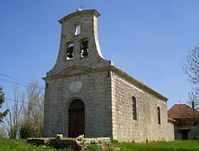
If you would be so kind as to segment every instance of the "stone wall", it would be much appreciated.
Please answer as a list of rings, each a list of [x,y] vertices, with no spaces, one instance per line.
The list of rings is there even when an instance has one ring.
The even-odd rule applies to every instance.
[[[66,16],[59,21],[61,24],[61,37],[59,53],[57,59],[55,66],[48,72],[45,79],[47,87],[45,93],[44,126],[45,132],[45,136],[54,136],[58,133],[61,133],[68,137],[68,109],[71,102],[75,99],[79,99],[83,101],[85,106],[85,137],[112,136],[111,123],[111,81],[107,71],[95,71],[95,69],[104,67],[112,65],[111,61],[106,60],[102,58],[100,47],[99,48],[98,34],[97,17],[101,15],[95,10],[83,10],[81,11],[77,11]],[[85,57],[81,57],[81,42],[84,38],[88,40],[88,56]],[[68,43],[74,43],[73,54],[73,58],[70,60],[67,59],[66,51],[68,47]],[[75,35],[74,32],[78,24],[81,25],[81,31],[79,35]]]
[[[193,126],[188,134],[188,138],[191,139],[199,139],[199,126]]]
[[[68,111],[69,105],[73,100],[77,98],[83,101],[85,105],[85,137],[106,137],[112,135],[111,124],[111,82],[110,77],[108,77],[108,72],[104,71],[103,72],[91,73],[86,74],[82,75],[78,75],[67,77],[61,79],[57,79],[45,81],[48,83],[48,88],[46,89],[45,104],[45,115],[44,113],[45,119],[44,123],[45,129],[45,136],[54,136],[58,133],[65,134],[63,135],[68,136]],[[71,83],[78,82],[82,83],[82,87],[77,90],[73,87],[71,90],[70,87]]]
[[[174,127],[174,123],[173,122],[169,122],[168,125],[168,130],[167,128],[168,132],[167,135],[168,141],[170,141],[175,140],[175,136]]]
[[[54,136],[59,133],[64,134],[64,136],[68,136],[68,109],[71,102],[75,99],[79,99],[83,101],[85,106],[85,137],[110,137],[117,140],[130,142],[134,141],[139,142],[147,141],[172,140],[172,125],[168,124],[166,101],[159,99],[160,94],[148,88],[152,93],[147,92],[142,89],[137,87],[114,72],[114,70],[119,70],[114,67],[112,62],[104,59],[102,57],[98,39],[97,18],[100,14],[95,10],[81,10],[68,15],[59,21],[62,24],[60,49],[55,66],[49,71],[44,79],[46,82],[44,109],[44,124],[45,136]],[[88,41],[88,56],[84,57],[81,57],[81,49],[80,51],[81,41],[86,38]],[[68,61],[66,52],[67,46],[71,41],[74,45],[74,58]],[[135,96],[137,100],[137,120],[133,120],[132,111],[132,96]],[[75,36],[74,31],[77,24],[81,24],[81,34]],[[157,107],[160,107],[161,113],[161,125],[158,124]],[[138,82],[139,85],[144,85]]]
[[[187,130],[188,139],[199,139],[199,126],[192,126],[188,127],[191,128]],[[182,140],[182,130],[179,130],[179,127],[176,126],[175,129],[175,139],[180,140]]]
[[[141,89],[140,89],[117,74],[117,73],[113,72],[112,75],[112,120],[113,138],[120,141],[131,142],[136,142],[159,141],[166,141],[173,140],[174,135],[173,132],[173,125],[169,124],[168,122],[166,102],[160,99],[155,96],[148,93]],[[136,97],[137,103],[137,120],[133,120],[132,107],[132,96]],[[158,123],[157,107],[160,107],[161,115],[161,124]]]
[[[108,149],[111,142],[111,138],[107,137],[91,138],[83,138],[85,137],[80,135],[80,136],[76,138],[65,138],[61,136],[60,133],[58,137],[44,138],[29,138],[27,139],[27,143],[34,145],[50,146],[56,148],[56,150],[70,148],[75,151],[85,151],[89,150],[87,148],[91,145],[97,145],[100,149],[101,150],[106,150]]]

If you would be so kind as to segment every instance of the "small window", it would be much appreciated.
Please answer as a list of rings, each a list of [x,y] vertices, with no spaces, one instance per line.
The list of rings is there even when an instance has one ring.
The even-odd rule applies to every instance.
[[[88,56],[89,51],[88,46],[88,41],[89,40],[85,39],[83,40],[82,40],[80,45],[81,53],[81,57],[84,57]]]
[[[45,85],[46,89],[48,89],[48,85],[47,81]]]
[[[111,75],[110,71],[107,71],[107,77],[109,78]]]
[[[73,43],[69,43],[67,46],[66,55],[66,60],[67,60],[73,59],[74,55],[73,57],[73,51],[74,53],[73,48],[74,50],[74,44]]]
[[[160,107],[157,107],[157,111],[158,119],[158,123],[160,126],[161,122],[161,118],[160,111]]]
[[[133,119],[136,120],[137,120],[137,108],[136,99],[133,95],[132,100],[132,107]]]
[[[81,33],[81,26],[79,25],[78,24],[75,28],[75,35],[80,35]]]

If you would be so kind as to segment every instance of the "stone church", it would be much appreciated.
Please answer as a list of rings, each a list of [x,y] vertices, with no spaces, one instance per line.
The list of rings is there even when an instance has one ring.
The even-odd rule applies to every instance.
[[[45,93],[44,116],[44,133],[46,137],[50,137],[60,133],[67,137],[76,137],[83,134],[87,137],[109,137],[115,140],[126,142],[168,141],[174,139],[173,124],[168,121],[167,110],[167,98],[130,76],[126,73],[113,65],[112,61],[104,59],[101,52],[99,43],[97,19],[101,14],[95,10],[78,10],[75,12],[70,14],[59,20],[61,27],[61,39],[59,52],[55,66],[48,72],[44,78],[46,84]]]

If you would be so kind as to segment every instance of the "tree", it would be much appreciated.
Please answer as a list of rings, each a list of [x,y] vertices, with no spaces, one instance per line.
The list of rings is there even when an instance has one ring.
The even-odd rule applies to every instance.
[[[18,87],[16,86],[15,85],[13,93],[14,97],[12,101],[13,101],[13,103],[11,107],[8,106],[9,109],[10,107],[10,111],[6,120],[7,122],[7,131],[9,138],[19,138],[19,133],[21,126],[23,113],[24,99],[25,99],[24,95],[20,92]]]
[[[199,107],[199,42],[198,44],[195,48],[191,50],[187,56],[184,64],[183,69],[185,73],[188,77],[188,79],[194,86],[191,91],[190,93],[189,91],[189,96],[191,103],[194,103],[197,110]]]
[[[2,108],[2,105],[5,101],[5,94],[4,94],[2,86],[0,86],[0,108]],[[7,108],[4,112],[0,112],[0,123],[4,122],[3,121],[3,118],[6,116],[9,111]]]
[[[26,93],[27,97],[26,99],[26,103],[24,107],[24,114],[22,124],[20,131],[21,138],[36,137],[41,137],[43,133],[43,116],[44,110],[44,99],[42,91],[42,88],[40,88],[38,82],[34,81],[27,87],[27,91]]]
[[[6,119],[7,123],[7,127],[6,127],[9,138],[19,138],[19,137],[23,138],[34,137],[38,137],[42,136],[43,132],[43,117],[44,107],[43,102],[44,104],[44,99],[42,91],[42,88],[39,87],[38,82],[32,82],[27,86],[26,91],[25,93],[20,91],[18,87],[16,85],[14,88],[14,97],[12,100],[13,104],[9,104],[8,108],[10,108],[10,111],[7,118]]]

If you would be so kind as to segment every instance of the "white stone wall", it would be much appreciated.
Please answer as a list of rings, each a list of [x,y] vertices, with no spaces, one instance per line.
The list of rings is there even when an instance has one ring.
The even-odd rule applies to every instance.
[[[61,133],[68,137],[68,108],[71,102],[75,99],[79,99],[83,101],[85,105],[85,137],[110,137],[119,141],[138,142],[164,140],[172,140],[172,125],[168,125],[166,102],[165,102],[137,87],[113,72],[112,62],[102,58],[101,52],[98,39],[97,18],[100,14],[95,10],[86,10],[72,13],[60,20],[61,26],[62,24],[60,49],[55,66],[48,72],[45,79],[46,83],[44,111],[44,124],[45,136],[54,136],[58,133]],[[87,57],[81,59],[80,52],[80,41],[87,37],[89,53]],[[74,58],[71,60],[66,60],[66,50],[68,42],[73,42],[74,46]],[[137,113],[138,117],[137,121],[133,120],[132,111],[132,96],[137,97]],[[77,24],[81,24],[81,35],[74,35],[74,29]],[[159,106],[161,110],[161,125],[158,124],[157,117],[157,107]]]
[[[169,121],[168,126],[168,134],[167,132],[168,136],[167,134],[167,140],[170,141],[175,140],[175,132],[173,131],[175,131],[174,127],[174,123],[172,122],[171,124]]]
[[[112,118],[113,138],[120,141],[131,142],[135,142],[158,141],[164,141],[173,140],[174,135],[172,131],[172,125],[169,125],[168,121],[167,112],[166,102],[136,87],[132,84],[121,77],[117,74],[113,72],[112,75]],[[137,120],[133,120],[132,107],[132,96],[135,96],[137,101]],[[161,124],[159,125],[158,123],[157,108],[159,105],[161,112]]]
[[[54,136],[58,133],[61,133],[68,137],[68,110],[70,102],[77,98],[83,101],[85,105],[85,136],[90,137],[99,137],[99,136],[103,137],[112,136],[111,125],[111,86],[110,77],[107,76],[107,72],[103,72],[91,73],[90,74],[73,76],[60,79],[51,80],[47,81],[49,87],[46,89],[45,104],[45,123],[44,121],[45,129],[45,136]],[[74,87],[70,91],[71,83],[75,83],[74,82],[78,83],[82,83],[82,87],[81,89],[77,86],[78,91]]]
[[[66,136],[68,136],[68,109],[70,102],[77,98],[83,101],[85,105],[85,135],[89,137],[108,136],[112,136],[111,123],[111,80],[107,75],[107,71],[101,71],[95,72],[94,69],[99,68],[105,67],[111,65],[111,62],[102,58],[101,51],[99,45],[98,37],[97,18],[100,14],[95,10],[85,10],[83,11],[78,11],[68,15],[60,20],[61,26],[61,39],[59,52],[55,66],[47,73],[45,80],[48,86],[46,89],[45,94],[44,124],[45,136],[54,136],[58,133],[62,133]],[[88,48],[89,52],[87,57],[81,58],[80,44],[81,40],[85,39],[85,37],[88,41]],[[72,42],[74,45],[74,58],[70,60],[66,60],[66,55],[67,43]],[[81,33],[75,36],[74,31],[77,24],[81,25]]]

